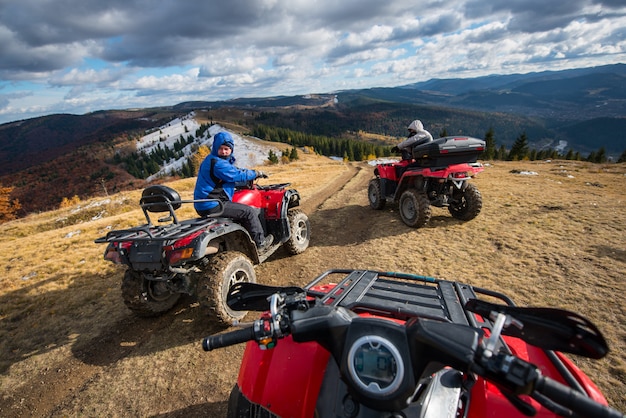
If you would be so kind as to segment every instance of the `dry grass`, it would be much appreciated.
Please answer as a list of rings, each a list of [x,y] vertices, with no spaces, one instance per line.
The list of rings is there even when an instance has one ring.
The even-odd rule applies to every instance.
[[[508,293],[520,305],[549,305],[578,311],[592,319],[604,333],[613,351],[602,361],[573,360],[598,384],[613,406],[626,412],[626,311],[624,274],[626,270],[626,206],[623,193],[626,166],[565,162],[493,163],[474,180],[485,200],[482,213],[469,223],[457,222],[444,210],[435,208],[429,226],[415,231],[403,225],[396,210],[371,211],[365,192],[372,168],[361,164],[348,165],[300,152],[301,160],[286,166],[263,167],[271,175],[267,183],[289,182],[301,193],[314,230],[310,249],[296,258],[279,253],[256,269],[262,283],[301,285],[328,268],[369,268],[412,272],[464,282]],[[202,337],[218,330],[198,317],[193,300],[184,300],[174,312],[157,319],[135,319],[122,304],[119,288],[122,270],[102,260],[103,247],[92,242],[108,230],[137,225],[144,219],[137,205],[140,190],[85,202],[76,207],[33,215],[0,226],[0,416],[198,416],[223,414],[228,393],[235,379],[242,346],[213,353],[202,353],[199,344]],[[193,179],[169,183],[185,198],[191,198]],[[352,176],[342,189],[328,198],[330,184],[341,183]],[[537,172],[537,175],[513,174],[512,170]],[[191,209],[180,217],[193,216]]]

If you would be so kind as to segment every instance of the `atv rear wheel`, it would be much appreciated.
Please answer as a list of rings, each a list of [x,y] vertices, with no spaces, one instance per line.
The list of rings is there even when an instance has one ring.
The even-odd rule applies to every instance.
[[[427,196],[423,193],[415,189],[407,189],[401,196],[399,202],[399,209],[400,215],[403,221],[407,226],[415,228],[423,227],[430,220],[431,212],[430,202]]]
[[[371,208],[376,210],[380,210],[384,209],[386,202],[385,198],[382,195],[382,190],[380,182],[380,179],[376,178],[371,180],[370,181],[368,187],[368,195],[369,203]]]
[[[124,302],[129,309],[139,316],[146,317],[156,316],[169,310],[176,304],[180,297],[180,293],[176,293],[169,290],[165,281],[147,280],[142,273],[128,269],[125,273],[122,282],[121,289]]]
[[[285,246],[288,252],[293,255],[299,254],[305,251],[308,247],[310,242],[311,230],[310,223],[307,215],[301,209],[290,209],[288,212],[288,219],[291,233],[289,239],[286,241]]]
[[[480,212],[482,208],[482,197],[479,191],[475,185],[470,182],[463,191],[456,191],[453,195],[453,201],[449,204],[448,209],[451,215],[455,218],[464,221],[468,221],[474,219]]]
[[[222,324],[230,326],[233,321],[242,319],[247,313],[247,311],[235,311],[229,308],[226,302],[229,289],[236,283],[243,282],[256,283],[256,277],[253,264],[249,258],[242,253],[237,251],[227,251],[216,255],[211,258],[207,265],[199,275],[197,287],[197,294],[199,302],[204,311],[211,317],[215,318]]]

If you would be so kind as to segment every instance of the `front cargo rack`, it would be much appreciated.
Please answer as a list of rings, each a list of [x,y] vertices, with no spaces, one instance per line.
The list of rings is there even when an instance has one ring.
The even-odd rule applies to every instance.
[[[515,306],[514,302],[507,296],[501,293],[453,281],[449,281],[426,276],[394,272],[384,272],[368,270],[333,269],[325,272],[304,287],[308,296],[318,298],[321,303],[332,306],[341,306],[358,313],[370,313],[408,321],[411,317],[419,317],[468,325],[491,333],[493,324],[491,318],[484,318],[465,309],[465,304],[471,299],[478,299],[482,296],[496,299],[510,306]],[[583,388],[563,362],[553,351],[545,350],[547,357],[571,387],[582,392]],[[495,349],[511,352],[505,341],[500,337]]]
[[[332,269],[320,275],[305,287],[308,295],[319,298],[321,303],[332,306],[341,306],[356,312],[367,312],[403,320],[415,317],[420,317],[490,329],[491,325],[490,321],[481,321],[479,317],[464,309],[466,302],[480,294],[498,299],[507,304],[513,306],[512,300],[503,294],[452,281],[411,274],[365,270],[354,270]]]

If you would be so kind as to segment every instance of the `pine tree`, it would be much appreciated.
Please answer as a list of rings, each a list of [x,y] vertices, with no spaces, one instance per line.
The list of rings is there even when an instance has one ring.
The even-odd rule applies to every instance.
[[[493,160],[496,156],[496,151],[494,133],[493,127],[490,127],[486,133],[484,138],[486,143],[485,148],[483,155],[483,159],[488,160]]]
[[[279,162],[279,158],[278,157],[274,151],[270,149],[268,155],[268,159],[271,165],[272,164],[276,164]]]
[[[516,139],[510,151],[507,160],[522,160],[527,157],[529,153],[529,147],[525,131]]]

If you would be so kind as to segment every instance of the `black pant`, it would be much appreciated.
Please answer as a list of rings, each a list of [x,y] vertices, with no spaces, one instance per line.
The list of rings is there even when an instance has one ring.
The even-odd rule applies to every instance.
[[[221,216],[231,218],[240,223],[247,229],[255,243],[259,245],[263,242],[265,235],[259,216],[261,210],[244,204],[228,201],[227,202],[223,202],[224,210]],[[200,216],[206,216],[217,212],[219,207],[208,211],[199,211]]]

